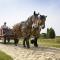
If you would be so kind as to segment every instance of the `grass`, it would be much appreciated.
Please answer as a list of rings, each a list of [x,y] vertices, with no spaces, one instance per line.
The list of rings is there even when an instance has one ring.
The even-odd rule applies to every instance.
[[[55,39],[49,39],[39,38],[38,40],[38,44],[42,46],[49,47],[55,47],[60,48],[60,37],[56,37]],[[20,39],[19,44],[23,44],[23,39]],[[30,42],[31,42],[31,41],[30,40]]]
[[[1,51],[0,52],[0,60],[13,60],[10,56]]]
[[[60,48],[60,37],[56,37],[55,39],[40,39],[39,37],[38,41],[38,45],[39,44],[46,47],[55,47]]]

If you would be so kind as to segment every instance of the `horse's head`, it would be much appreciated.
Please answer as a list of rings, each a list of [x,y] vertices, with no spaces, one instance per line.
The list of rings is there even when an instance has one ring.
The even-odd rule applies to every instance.
[[[40,31],[42,27],[43,30],[45,28],[45,24],[46,18],[48,16],[43,15],[39,15],[39,12],[38,15],[35,11],[34,14],[27,19],[26,24],[28,26],[28,30],[30,27],[30,30],[32,26],[33,29],[38,28],[36,29]]]
[[[43,30],[45,28],[45,24],[46,18],[48,16],[43,15],[39,15],[39,13],[37,14],[35,13],[32,17],[32,21],[37,27],[41,27]]]
[[[42,30],[43,29],[45,28],[45,24],[46,18],[48,16],[42,15],[40,15],[38,21],[38,25],[41,26]]]

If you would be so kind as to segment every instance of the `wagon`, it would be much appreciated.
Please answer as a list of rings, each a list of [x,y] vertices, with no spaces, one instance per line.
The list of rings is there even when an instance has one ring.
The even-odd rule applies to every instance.
[[[3,40],[3,43],[6,44],[7,42],[5,41],[8,41],[9,44],[10,40],[14,40],[14,43],[17,44],[18,43],[18,39],[17,35],[13,33],[12,29],[9,28],[5,29],[1,29],[0,27],[0,40]]]

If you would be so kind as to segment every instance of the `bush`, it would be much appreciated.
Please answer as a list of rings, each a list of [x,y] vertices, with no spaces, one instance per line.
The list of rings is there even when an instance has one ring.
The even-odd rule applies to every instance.
[[[56,34],[55,36],[55,32],[53,28],[49,28],[51,29],[47,28],[47,37],[50,38],[55,38]]]

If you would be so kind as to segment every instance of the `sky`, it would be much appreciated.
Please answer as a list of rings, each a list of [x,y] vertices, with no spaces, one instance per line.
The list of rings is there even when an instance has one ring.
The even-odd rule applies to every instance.
[[[60,0],[0,0],[0,26],[4,24],[4,22],[7,22],[7,25],[11,28],[12,28],[14,24],[19,23],[22,21],[26,21],[28,17],[32,15],[35,10],[38,14],[38,12],[42,15],[46,15],[47,17],[45,25],[46,25],[44,30],[43,28],[41,31],[43,33],[47,31],[47,28],[51,28],[52,27],[55,31],[56,35],[60,36],[60,27],[59,29],[60,23]]]

